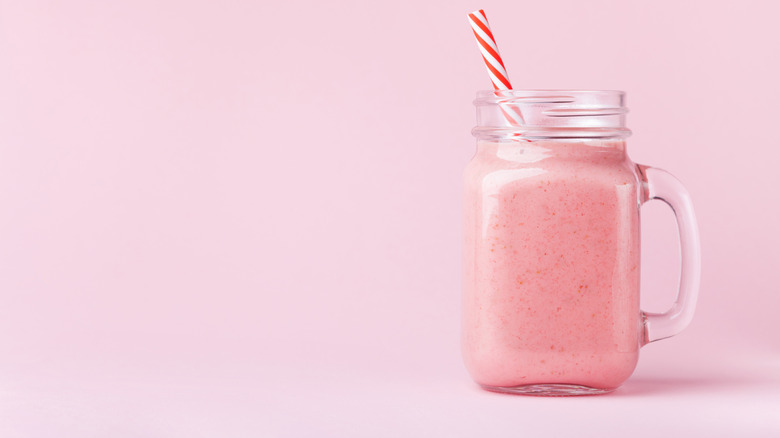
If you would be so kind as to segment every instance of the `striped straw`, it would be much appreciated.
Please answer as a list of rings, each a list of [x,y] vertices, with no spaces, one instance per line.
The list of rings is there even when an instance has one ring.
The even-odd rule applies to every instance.
[[[488,23],[484,10],[479,10],[468,14],[469,20],[493,85],[496,90],[511,90],[512,88],[508,76],[493,35]]]
[[[513,90],[492,32],[489,25],[485,12],[481,9],[468,14],[469,20],[489,75],[495,90]],[[518,125],[523,123],[523,119],[517,108],[505,105],[498,105],[508,122],[513,125]]]

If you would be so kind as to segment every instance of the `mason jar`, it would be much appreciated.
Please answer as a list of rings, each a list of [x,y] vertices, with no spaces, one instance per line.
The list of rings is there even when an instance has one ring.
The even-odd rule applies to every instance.
[[[464,210],[462,348],[465,364],[473,379],[486,390],[537,395],[597,394],[612,391],[629,378],[636,365],[641,345],[676,334],[688,324],[693,314],[700,278],[700,255],[697,225],[689,195],[680,182],[666,171],[633,163],[627,154],[625,93],[616,91],[552,90],[479,91],[475,103],[477,111],[477,151],[464,172]],[[675,304],[665,313],[653,314],[640,311],[640,205],[658,198],[673,208],[679,228],[682,260],[680,288]]]

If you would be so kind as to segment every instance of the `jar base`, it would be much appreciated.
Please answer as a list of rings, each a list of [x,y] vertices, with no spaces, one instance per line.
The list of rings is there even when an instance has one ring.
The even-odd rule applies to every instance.
[[[552,383],[554,384],[535,384],[512,387],[499,387],[484,385],[479,385],[484,389],[489,391],[521,395],[540,396],[572,396],[595,395],[610,393],[616,388],[594,388],[582,385]]]

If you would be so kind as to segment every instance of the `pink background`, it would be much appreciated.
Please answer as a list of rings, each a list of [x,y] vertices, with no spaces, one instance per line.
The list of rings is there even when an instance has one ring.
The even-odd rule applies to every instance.
[[[779,436],[780,430],[780,267],[780,211],[777,137],[780,65],[776,2],[748,1],[339,2],[75,1],[3,1],[0,11],[0,435],[9,437],[296,436],[481,436],[550,432],[563,435]],[[699,309],[692,325],[678,337],[645,347],[635,376],[613,395],[593,398],[546,399],[500,396],[475,389],[462,367],[458,347],[460,255],[460,173],[473,152],[474,92],[490,86],[465,16],[480,6],[486,10],[516,88],[618,88],[629,92],[632,159],[670,170],[686,183],[695,201],[702,235],[703,275]],[[675,227],[670,210],[653,204],[643,208],[643,307],[662,311],[674,297],[678,269]]]

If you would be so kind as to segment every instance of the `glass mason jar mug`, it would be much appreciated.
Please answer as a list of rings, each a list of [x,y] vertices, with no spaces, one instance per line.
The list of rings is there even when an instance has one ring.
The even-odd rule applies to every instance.
[[[632,163],[626,154],[625,95],[620,91],[511,90],[479,92],[476,101],[478,126],[472,131],[477,138],[477,152],[465,169],[463,302],[462,307],[462,352],[467,369],[475,381],[487,390],[524,394],[553,395],[598,394],[616,389],[633,373],[641,345],[677,334],[691,321],[698,292],[700,272],[699,234],[690,198],[681,183],[666,171]],[[672,206],[679,227],[682,265],[678,298],[670,310],[662,314],[645,313],[639,309],[640,261],[640,205],[656,198]]]

